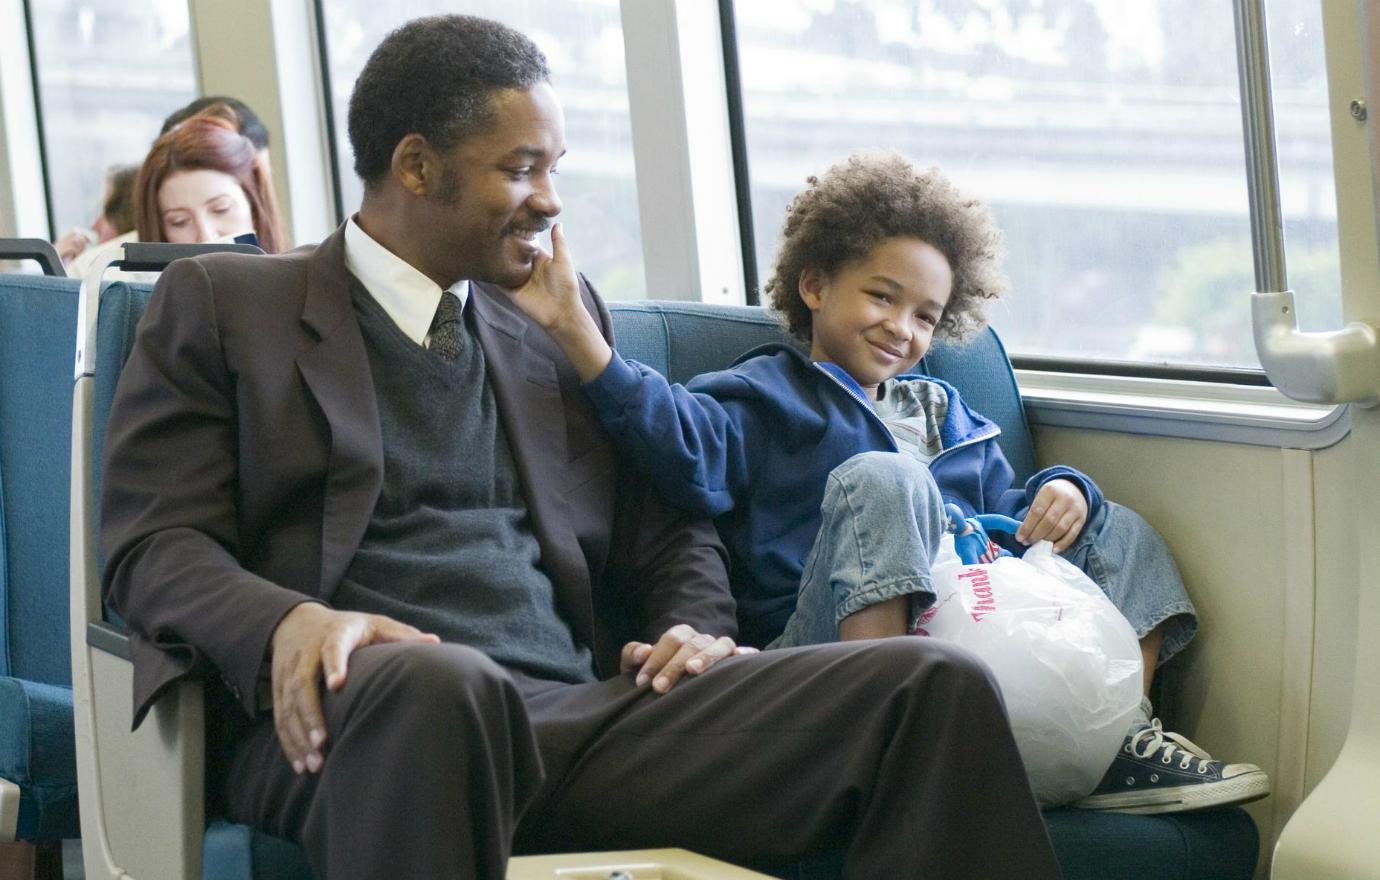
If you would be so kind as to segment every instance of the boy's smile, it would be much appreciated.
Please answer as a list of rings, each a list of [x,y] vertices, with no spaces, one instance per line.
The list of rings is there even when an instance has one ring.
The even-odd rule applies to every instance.
[[[845,369],[875,401],[880,383],[913,367],[928,349],[952,290],[953,273],[944,254],[928,242],[913,237],[895,237],[880,242],[863,260],[843,266],[831,278],[816,270],[805,270],[800,279],[800,296],[813,314],[811,359],[832,362]]]

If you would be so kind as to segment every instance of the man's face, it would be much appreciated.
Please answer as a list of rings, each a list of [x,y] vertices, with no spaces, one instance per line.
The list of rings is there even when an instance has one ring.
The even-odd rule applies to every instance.
[[[553,187],[557,161],[565,152],[563,115],[552,86],[544,82],[526,90],[509,89],[495,92],[490,100],[494,116],[485,129],[468,137],[443,155],[444,169],[442,183],[429,200],[440,252],[435,255],[444,276],[491,282],[512,289],[520,286],[529,278],[538,249],[536,238],[563,207]]]

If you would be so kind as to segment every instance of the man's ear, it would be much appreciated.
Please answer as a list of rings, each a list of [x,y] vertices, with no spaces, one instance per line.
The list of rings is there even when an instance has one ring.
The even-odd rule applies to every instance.
[[[442,173],[440,157],[428,140],[420,134],[410,133],[402,138],[395,147],[391,161],[391,172],[407,191],[416,196],[424,197],[434,192],[440,184]]]
[[[820,270],[812,267],[802,271],[799,277],[798,288],[799,295],[811,311],[817,310],[820,306],[828,281],[827,276]]]

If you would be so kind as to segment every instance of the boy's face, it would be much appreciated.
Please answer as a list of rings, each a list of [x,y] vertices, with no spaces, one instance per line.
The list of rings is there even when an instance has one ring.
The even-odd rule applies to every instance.
[[[898,237],[882,241],[864,259],[845,266],[830,278],[813,269],[801,274],[800,295],[813,314],[811,359],[836,363],[851,375],[875,401],[879,384],[913,367],[928,349],[952,290],[952,272],[946,257],[934,246],[918,238]]]

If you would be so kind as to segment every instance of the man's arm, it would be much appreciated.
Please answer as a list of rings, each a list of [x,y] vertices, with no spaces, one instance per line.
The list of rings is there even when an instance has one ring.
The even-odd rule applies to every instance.
[[[246,536],[241,534],[239,443],[276,441],[269,437],[244,438],[238,405],[239,383],[253,381],[227,367],[212,281],[199,263],[184,260],[170,266],[158,283],[119,383],[108,426],[102,498],[102,538],[107,555],[105,597],[134,630],[161,648],[190,657],[189,670],[203,658],[217,668],[248,714],[257,714],[257,686],[262,665],[271,658],[275,721],[285,753],[297,769],[319,769],[325,735],[319,707],[319,688],[324,673],[331,688],[343,686],[348,654],[357,646],[380,641],[436,641],[411,627],[380,616],[338,612],[246,570],[240,561]]]
[[[203,267],[194,260],[173,263],[159,280],[119,382],[108,425],[104,452],[101,535],[106,556],[104,597],[134,630],[159,646],[216,666],[248,711],[253,713],[257,678],[272,630],[285,613],[308,597],[260,578],[240,566],[241,539],[236,512],[238,430],[234,383],[223,359],[212,284]]]

